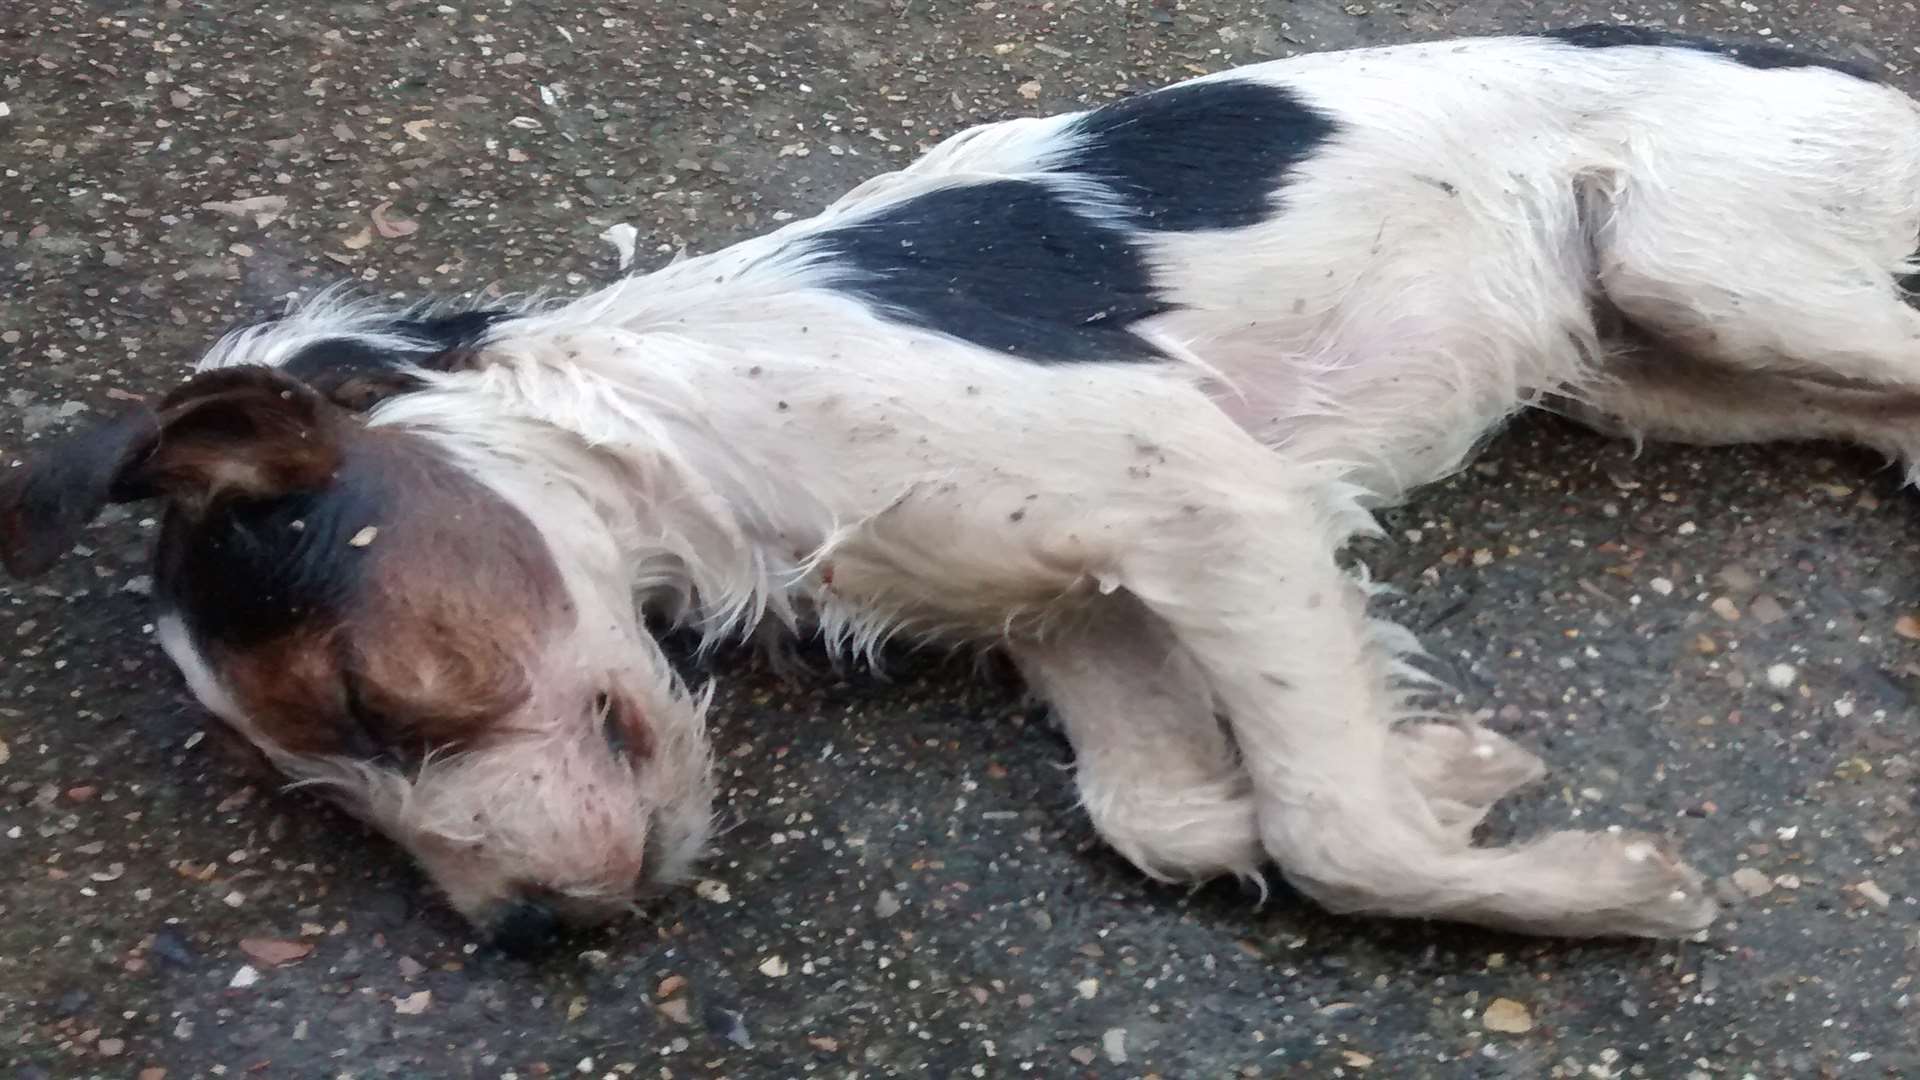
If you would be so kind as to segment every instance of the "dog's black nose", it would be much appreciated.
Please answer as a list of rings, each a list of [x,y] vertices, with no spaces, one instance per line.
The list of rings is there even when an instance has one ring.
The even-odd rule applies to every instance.
[[[561,921],[551,906],[537,899],[522,899],[514,902],[494,926],[492,943],[503,952],[517,958],[532,958],[551,950],[560,935]]]

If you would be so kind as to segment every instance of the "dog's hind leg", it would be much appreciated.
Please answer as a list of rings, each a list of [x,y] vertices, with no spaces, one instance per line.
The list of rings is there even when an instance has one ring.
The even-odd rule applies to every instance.
[[[1802,101],[1779,100],[1761,132],[1748,117],[1708,114],[1676,118],[1639,149],[1647,167],[1629,164],[1614,180],[1590,215],[1595,277],[1608,302],[1630,322],[1681,353],[1724,367],[1912,390],[1920,389],[1920,313],[1900,284],[1912,277],[1920,234],[1920,109],[1894,90],[1829,80],[1823,89],[1810,82]]]
[[[1014,639],[1007,648],[1032,688],[1047,699],[1074,748],[1080,798],[1102,838],[1143,871],[1159,879],[1201,880],[1226,874],[1252,878],[1265,858],[1257,833],[1251,787],[1216,713],[1207,680],[1163,624],[1127,594],[1094,597],[1035,633]]]
[[[1470,847],[1456,814],[1451,821],[1415,784],[1407,755],[1396,748],[1393,720],[1401,711],[1391,650],[1367,619],[1363,592],[1338,566],[1333,553],[1355,524],[1335,487],[1308,483],[1282,455],[1231,455],[1193,474],[1170,503],[1121,538],[1119,580],[1169,625],[1206,675],[1230,724],[1253,784],[1262,844],[1299,889],[1332,910],[1457,920],[1513,930],[1568,935],[1686,936],[1707,926],[1717,910],[1700,877],[1649,835],[1561,832],[1513,847]]]
[[[1605,432],[1632,437],[1708,445],[1777,441],[1826,440],[1852,443],[1876,450],[1906,470],[1908,482],[1920,482],[1920,386],[1893,389],[1864,385],[1838,385],[1785,374],[1748,371],[1676,356],[1638,353],[1610,363],[1605,380],[1586,388],[1579,398],[1553,403],[1551,408]]]

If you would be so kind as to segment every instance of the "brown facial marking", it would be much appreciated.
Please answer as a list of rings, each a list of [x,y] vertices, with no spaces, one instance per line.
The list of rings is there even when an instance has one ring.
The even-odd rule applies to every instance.
[[[437,456],[431,445],[403,432],[352,427],[344,429],[339,466],[320,502],[301,504],[308,519],[320,520],[332,498],[368,507],[338,530],[326,557],[338,558],[336,600],[309,606],[271,633],[208,643],[209,656],[262,736],[294,754],[333,754],[413,763],[429,750],[471,748],[511,733],[503,724],[531,693],[527,665],[552,634],[565,630],[571,614],[557,573],[532,523],[489,490]],[[223,592],[202,589],[201,606],[228,603]],[[211,623],[216,612],[188,612],[189,622]],[[200,528],[223,527],[211,517]]]

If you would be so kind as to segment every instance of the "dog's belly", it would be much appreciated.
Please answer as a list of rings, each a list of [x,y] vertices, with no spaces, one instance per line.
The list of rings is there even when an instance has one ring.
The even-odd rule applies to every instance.
[[[1310,462],[1336,461],[1350,465],[1349,480],[1368,489],[1382,502],[1394,501],[1413,488],[1442,479],[1463,465],[1534,387],[1563,385],[1578,377],[1582,361],[1570,343],[1529,354],[1493,341],[1473,341],[1471,327],[1456,320],[1436,320],[1424,330],[1401,318],[1387,335],[1338,335],[1279,319],[1269,327],[1252,320],[1237,333],[1214,338],[1198,357],[1213,373],[1202,380],[1202,388],[1235,423],[1278,452]]]

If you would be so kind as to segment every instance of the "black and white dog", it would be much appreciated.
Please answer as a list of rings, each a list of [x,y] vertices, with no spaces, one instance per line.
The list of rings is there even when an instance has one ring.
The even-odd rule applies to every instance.
[[[1643,30],[1608,27],[1307,56],[1223,73],[1073,115],[992,123],[954,136],[908,168],[863,184],[817,217],[563,304],[501,311],[389,310],[325,299],[226,337],[160,408],[123,415],[53,447],[0,488],[0,548],[17,576],[45,570],[105,503],[158,496],[169,504],[155,568],[161,640],[199,698],[295,779],[322,786],[411,852],[469,920],[507,935],[622,913],[639,885],[683,876],[707,840],[712,792],[701,698],[677,681],[641,616],[662,609],[715,637],[805,621],[854,651],[901,632],[1003,645],[1070,734],[1082,801],[1103,837],[1151,876],[1257,875],[1268,862],[1327,907],[1560,934],[1693,935],[1716,915],[1701,878],[1651,835],[1559,832],[1513,847],[1476,847],[1469,834],[1498,798],[1542,774],[1540,760],[1496,732],[1413,712],[1409,636],[1366,615],[1367,588],[1335,562],[1375,506],[1455,470],[1503,420],[1546,398],[1635,435],[1713,442],[1812,437],[1856,440],[1908,463],[1920,449],[1920,315],[1908,293],[1920,231],[1920,106],[1862,73],[1783,48],[1740,49]]]

